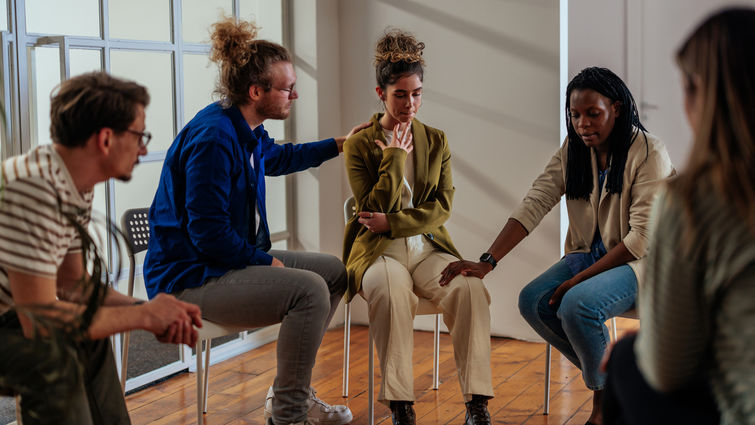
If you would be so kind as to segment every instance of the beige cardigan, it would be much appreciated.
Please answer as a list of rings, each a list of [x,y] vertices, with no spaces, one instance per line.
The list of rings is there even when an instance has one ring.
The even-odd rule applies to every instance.
[[[593,186],[589,201],[583,199],[566,201],[569,223],[564,249],[566,253],[577,252],[589,252],[597,225],[605,247],[608,251],[623,241],[628,250],[636,259],[628,263],[635,273],[640,288],[642,283],[644,259],[648,244],[648,227],[653,201],[664,180],[675,173],[664,144],[657,138],[648,133],[639,132],[628,152],[624,174],[622,194],[609,194],[603,189],[599,198],[597,157],[595,151],[591,150]],[[528,232],[532,231],[542,219],[560,200],[566,189],[567,142],[565,141],[549,162],[544,171],[534,182],[521,204],[516,208],[511,217],[521,223]]]

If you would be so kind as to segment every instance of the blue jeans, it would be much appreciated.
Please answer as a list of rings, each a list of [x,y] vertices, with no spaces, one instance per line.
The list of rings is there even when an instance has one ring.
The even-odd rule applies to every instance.
[[[581,369],[585,385],[592,390],[601,390],[605,385],[605,375],[599,371],[599,365],[606,347],[610,340],[607,327],[603,323],[608,319],[630,310],[634,305],[637,292],[637,281],[633,270],[627,265],[622,265],[599,274],[578,284],[567,291],[559,305],[551,306],[547,303],[558,286],[575,275],[563,258],[521,290],[519,297],[519,310],[523,317],[536,332],[564,355],[576,366]]]

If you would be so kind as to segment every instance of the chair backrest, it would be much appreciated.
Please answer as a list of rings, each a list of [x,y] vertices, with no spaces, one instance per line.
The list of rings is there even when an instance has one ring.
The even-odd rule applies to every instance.
[[[356,214],[356,207],[355,200],[353,196],[351,196],[345,201],[344,206],[344,219],[347,223],[349,219]]]
[[[145,251],[148,247],[150,235],[148,218],[149,212],[149,208],[137,208],[124,211],[121,220],[121,228],[131,249],[133,254]]]

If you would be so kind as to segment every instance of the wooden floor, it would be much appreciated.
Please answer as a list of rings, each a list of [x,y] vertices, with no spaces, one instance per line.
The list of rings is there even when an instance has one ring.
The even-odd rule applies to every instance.
[[[553,349],[550,416],[542,415],[545,345],[502,338],[492,338],[492,357],[493,381],[496,397],[489,402],[489,410],[496,424],[584,424],[589,416],[591,405],[591,394],[585,387],[578,370]],[[203,424],[263,424],[263,407],[265,395],[275,376],[275,342],[211,367],[208,408]],[[367,327],[352,326],[350,393],[347,399],[341,397],[342,384],[343,328],[328,331],[319,352],[312,382],[320,398],[332,404],[348,404],[354,415],[353,425],[367,424]],[[417,423],[422,424],[463,424],[465,410],[458,384],[449,334],[442,334],[440,363],[441,383],[438,391],[430,390],[432,378],[432,333],[417,331],[415,335],[414,365]],[[128,396],[127,403],[134,424],[196,424],[196,376],[192,373],[184,373],[162,383]],[[376,403],[376,424],[391,424],[388,408]],[[637,321],[619,318],[619,331],[636,327]],[[376,369],[376,385],[380,382],[380,372]]]

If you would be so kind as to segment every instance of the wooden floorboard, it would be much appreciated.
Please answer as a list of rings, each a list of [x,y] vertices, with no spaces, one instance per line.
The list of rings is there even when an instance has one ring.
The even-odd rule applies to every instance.
[[[560,425],[582,425],[588,419],[591,407],[591,392],[585,388],[579,371],[554,349],[552,354],[550,415],[543,415],[544,389],[545,345],[502,338],[493,338],[491,356],[495,396],[488,405],[495,424]],[[275,342],[210,367],[209,407],[203,422],[207,425],[262,425],[265,395],[275,376]],[[327,333],[320,348],[312,380],[320,398],[330,403],[348,405],[353,412],[355,425],[367,424],[368,348],[368,332],[366,327],[353,326],[351,339],[350,393],[348,398],[342,398],[343,329],[338,328]],[[414,367],[417,422],[424,425],[463,424],[465,410],[457,379],[457,373],[449,334],[441,334],[440,371],[441,386],[437,391],[432,389],[432,332],[415,333]],[[126,399],[133,424],[168,424],[189,425],[196,424],[196,375],[186,372],[151,387],[130,395]],[[376,402],[375,424],[391,424],[389,409]],[[637,321],[619,318],[618,325],[620,331],[637,327]],[[380,370],[376,367],[375,375],[376,393],[380,382]]]

